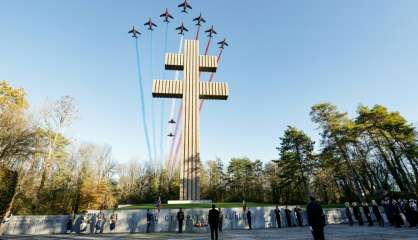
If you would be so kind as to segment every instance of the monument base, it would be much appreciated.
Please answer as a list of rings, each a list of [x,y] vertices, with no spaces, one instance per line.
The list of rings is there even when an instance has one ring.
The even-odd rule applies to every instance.
[[[212,200],[168,200],[167,203],[168,205],[173,204],[212,204]]]

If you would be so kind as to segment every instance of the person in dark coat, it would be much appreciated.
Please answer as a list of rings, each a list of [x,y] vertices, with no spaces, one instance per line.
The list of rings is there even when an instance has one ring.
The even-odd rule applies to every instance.
[[[280,210],[278,206],[276,204],[276,209],[274,210],[276,222],[277,224],[277,228],[281,228],[281,221]]]
[[[352,215],[350,210],[350,206],[349,202],[346,202],[345,205],[345,213],[347,218],[349,222],[349,225],[352,226],[353,226],[353,222]]]
[[[380,225],[378,226],[384,227],[384,223],[383,218],[380,211],[379,206],[375,200],[372,200],[372,210],[374,215],[375,215],[377,223]]]
[[[391,211],[392,210],[390,206],[390,202],[389,198],[384,199],[386,200],[382,200],[382,205],[384,209],[384,211],[389,223],[393,226],[394,224],[393,218],[392,217],[393,215]]]
[[[415,226],[418,224],[418,213],[417,204],[416,200],[411,199],[410,202],[410,207],[413,215],[413,219]]]
[[[403,221],[401,215],[401,211],[400,207],[396,201],[397,200],[392,200],[392,208],[393,208],[392,212],[393,216],[394,224],[396,228],[400,228],[403,223]]]
[[[298,224],[298,225],[302,227],[303,225],[302,213],[302,209],[298,207],[295,208],[295,213]]]
[[[220,214],[218,210],[216,208],[215,210],[215,205],[212,205],[212,209],[209,211],[208,222],[210,227],[211,235],[211,239],[214,240],[218,240],[218,234],[219,220],[219,216]]]
[[[316,202],[314,197],[310,196],[310,202],[307,206],[308,225],[309,225],[313,236],[315,240],[325,240],[324,233],[325,220],[325,216],[322,207]]]
[[[287,205],[286,204],[285,212],[286,222],[287,220],[287,225],[288,227],[292,227],[291,216],[291,211],[289,210]]]
[[[412,198],[411,200],[407,201],[404,208],[405,210],[405,215],[410,227],[416,227],[415,217],[413,209],[411,206],[413,202]]]
[[[147,222],[146,234],[147,233],[151,232],[150,231],[152,220],[153,215],[152,214],[148,208],[147,211],[146,216]]]
[[[352,203],[354,216],[355,218],[358,222],[361,227],[364,224],[362,215],[361,214],[360,209],[356,202],[354,202]]]
[[[118,216],[115,212],[113,212],[110,217],[110,230],[111,232],[115,230],[116,226],[116,224]]]
[[[249,228],[250,231],[252,228],[252,223],[251,219],[252,221],[251,211],[248,207],[248,210],[246,214],[247,218],[247,221]]]
[[[180,208],[178,214],[177,212],[178,228],[178,233],[182,233],[183,226],[184,216],[184,211],[183,213],[182,208]]]
[[[73,230],[73,229],[74,213],[74,211],[68,218],[67,225],[67,229],[66,233],[67,232],[71,233]]]
[[[371,216],[370,209],[367,203],[365,202],[363,202],[363,211],[365,215],[368,222],[368,226],[373,226],[373,222]]]

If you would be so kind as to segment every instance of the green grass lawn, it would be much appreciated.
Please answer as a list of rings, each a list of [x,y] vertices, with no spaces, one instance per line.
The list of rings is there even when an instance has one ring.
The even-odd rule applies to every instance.
[[[161,209],[177,209],[181,208],[185,209],[198,208],[211,208],[212,204],[173,204],[167,205],[169,204],[163,204]],[[123,210],[130,209],[145,209],[149,208],[151,209],[155,208],[155,204],[133,204],[130,206],[120,208],[118,208]],[[231,208],[242,207],[242,203],[238,202],[231,202],[227,203],[213,203],[215,204],[217,208]],[[271,207],[276,205],[272,203],[261,203],[247,202],[247,207]],[[338,208],[343,207],[343,204],[329,204],[327,205],[322,205],[324,209],[325,208]],[[300,205],[303,207],[306,205]]]

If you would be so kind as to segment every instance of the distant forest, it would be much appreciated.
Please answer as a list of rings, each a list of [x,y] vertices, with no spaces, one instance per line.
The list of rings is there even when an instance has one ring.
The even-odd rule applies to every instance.
[[[309,116],[317,126],[321,137],[318,150],[314,150],[314,142],[307,134],[293,126],[288,126],[284,133],[278,133],[277,147],[278,151],[277,158],[267,163],[246,158],[232,158],[226,166],[221,159],[206,161],[201,165],[201,191],[203,199],[210,199],[217,202],[238,201],[275,203],[282,204],[299,204],[306,203],[309,195],[315,195],[322,203],[340,203],[346,201],[380,199],[386,194],[417,196],[418,188],[418,154],[417,131],[399,112],[391,111],[381,105],[357,107],[357,116],[351,118],[344,112],[338,111],[337,107],[329,103],[323,103],[312,106]],[[155,202],[160,195],[163,202],[169,199],[177,199],[179,190],[179,175],[176,171],[171,177],[166,169],[154,169],[137,161],[120,164],[113,161],[111,153],[111,147],[87,143],[81,144],[63,133],[79,117],[73,97],[65,96],[55,101],[47,102],[41,110],[35,113],[29,112],[27,98],[23,89],[11,87],[6,81],[1,81],[0,88],[0,217],[10,213],[19,214],[57,214],[77,212],[87,209],[113,208],[122,203],[146,203]]]

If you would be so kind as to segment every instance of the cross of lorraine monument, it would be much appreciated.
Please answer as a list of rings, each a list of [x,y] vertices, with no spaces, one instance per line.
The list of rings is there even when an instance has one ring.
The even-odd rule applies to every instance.
[[[199,40],[185,40],[184,45],[184,50],[182,54],[172,53],[166,53],[165,58],[165,70],[183,70],[184,76],[183,81],[179,80],[154,80],[152,91],[153,97],[168,98],[182,98],[183,107],[181,112],[183,120],[182,125],[180,185],[180,200],[200,200],[200,171],[199,167],[200,161],[199,138],[199,107],[200,99],[208,99],[227,100],[228,96],[228,88],[227,83],[211,82],[200,82],[200,72],[216,72],[217,66],[217,56],[199,55]]]

